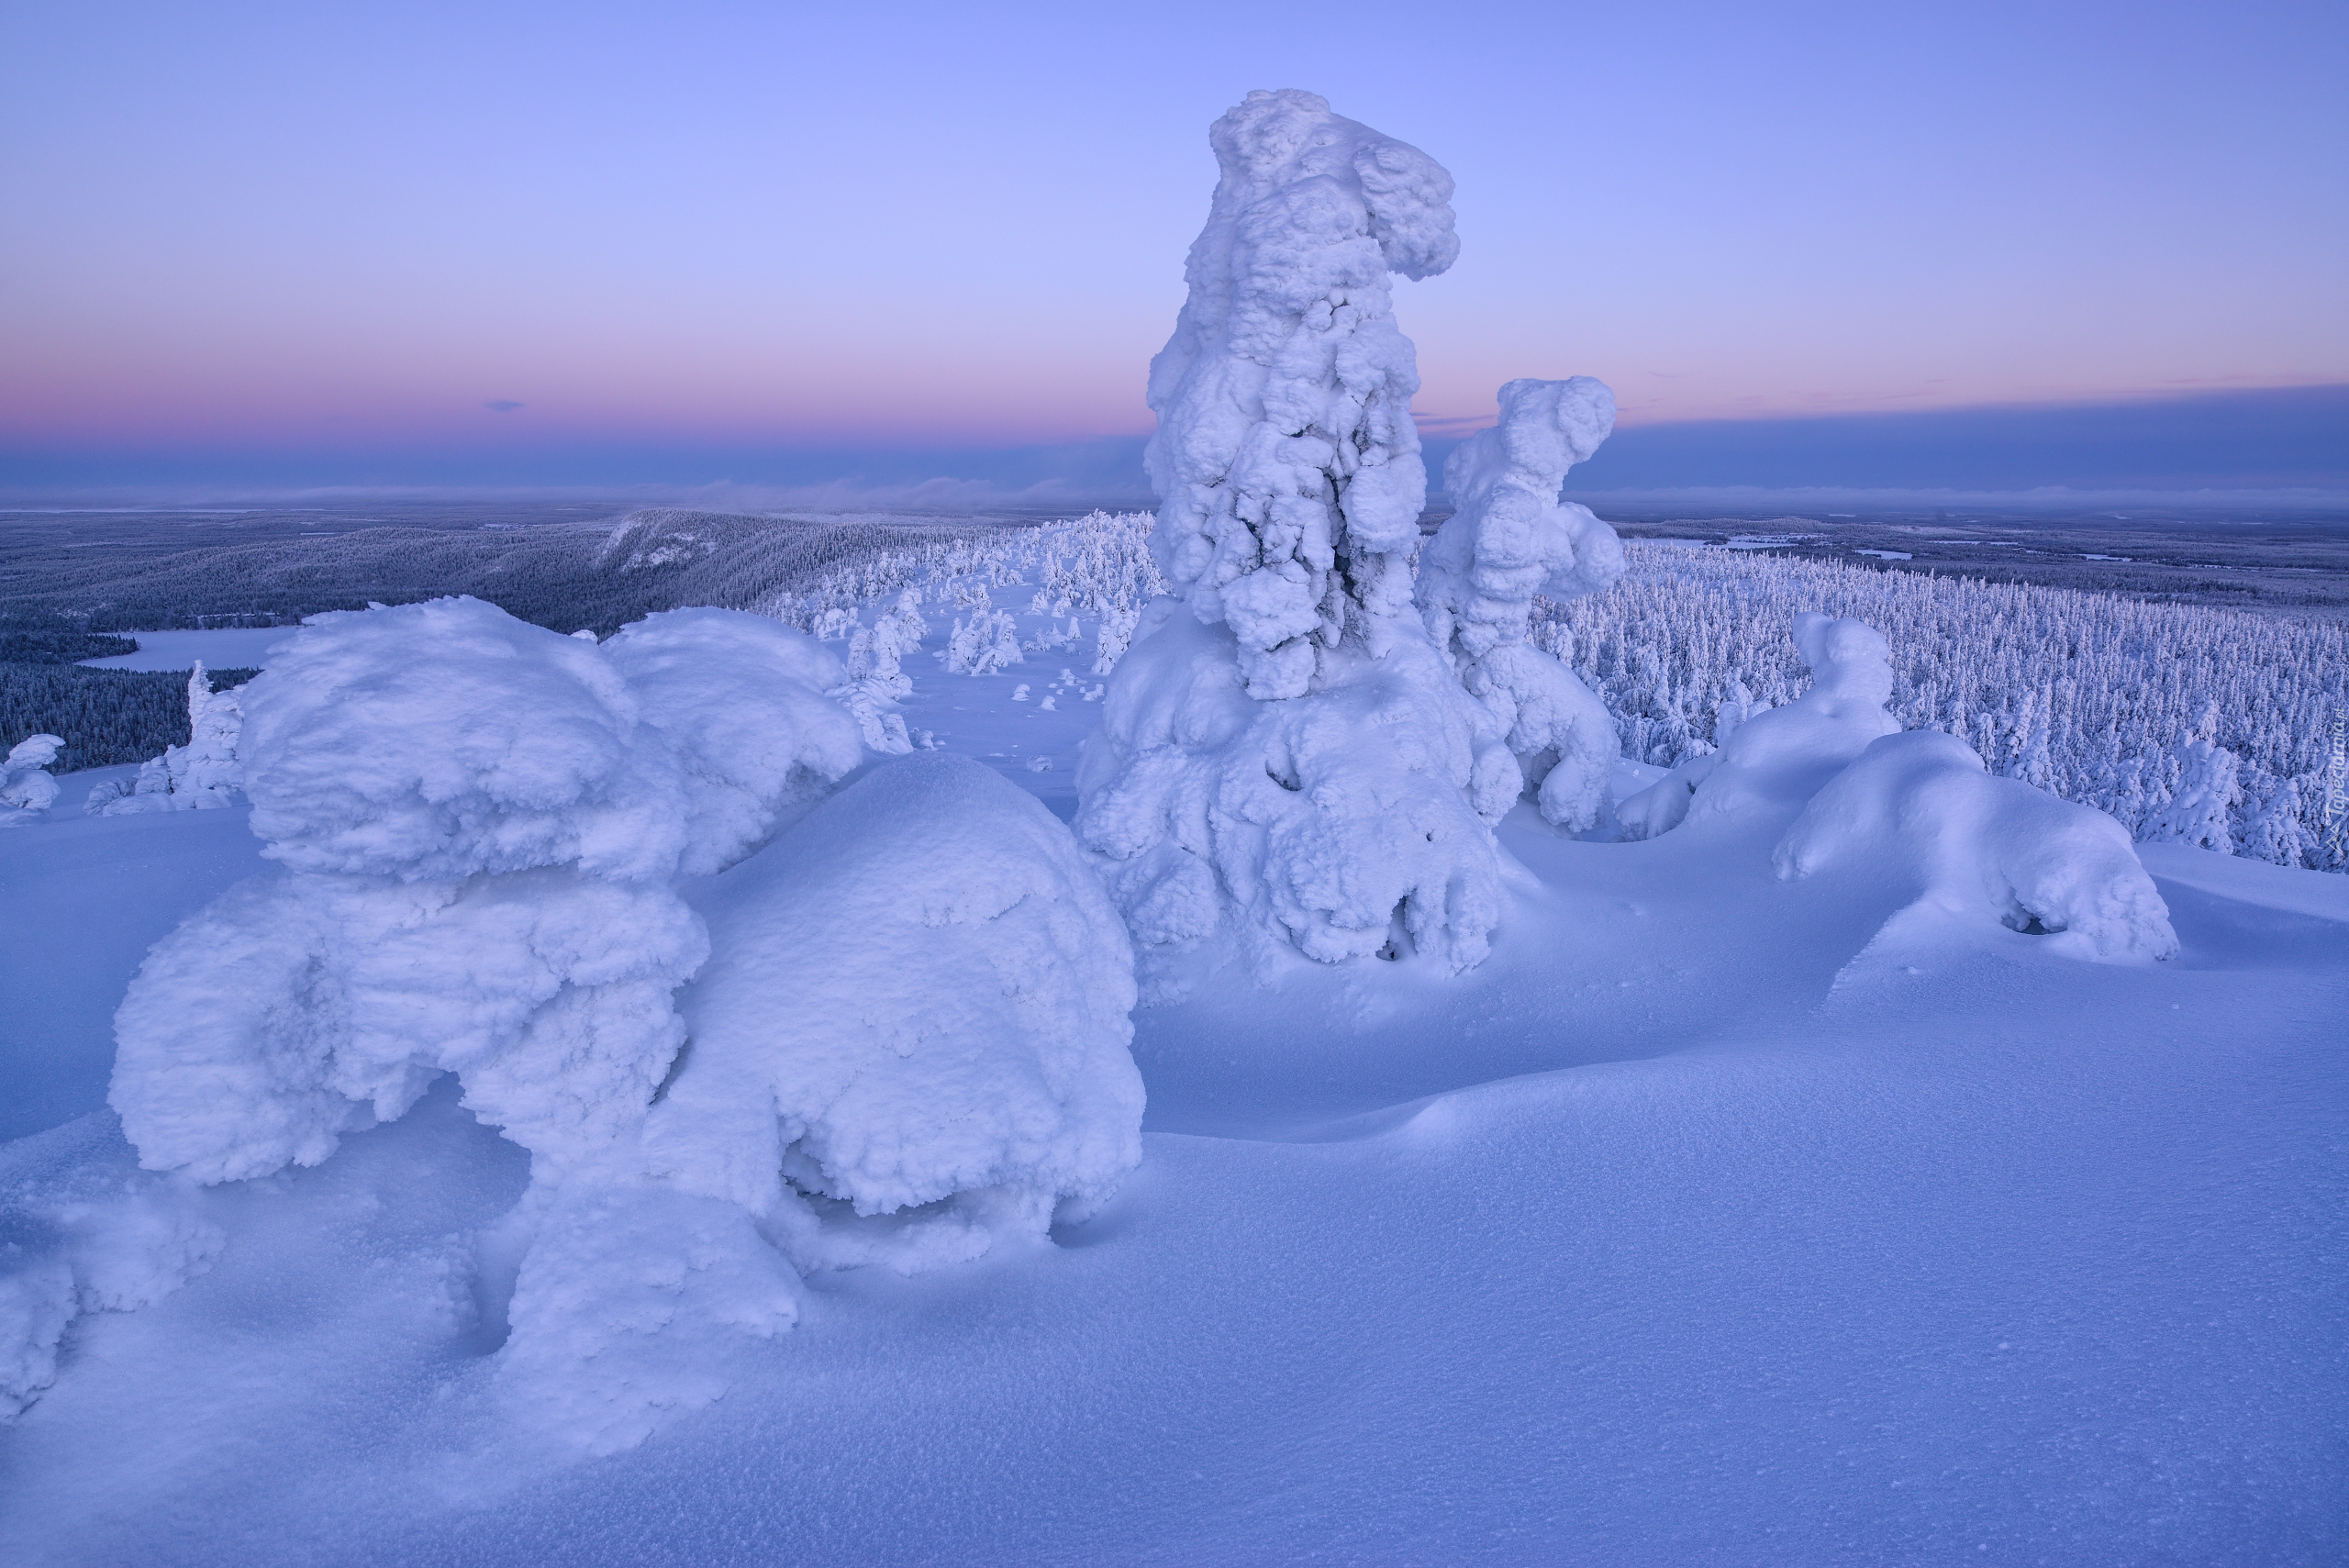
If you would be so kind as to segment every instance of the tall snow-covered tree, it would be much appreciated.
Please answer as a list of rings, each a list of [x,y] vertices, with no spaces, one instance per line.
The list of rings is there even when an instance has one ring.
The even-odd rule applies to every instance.
[[[1146,949],[1208,936],[1229,913],[1322,961],[1431,949],[1454,969],[1481,960],[1498,909],[1498,868],[1488,828],[1470,802],[1509,788],[1505,748],[1481,768],[1475,738],[1487,719],[1459,684],[1414,609],[1412,575],[1426,478],[1408,405],[1418,384],[1414,349],[1394,323],[1389,273],[1419,279],[1445,270],[1457,253],[1448,173],[1419,150],[1333,113],[1320,96],[1295,90],[1252,94],[1210,128],[1221,176],[1186,266],[1188,297],[1150,376],[1149,399],[1160,420],[1146,463],[1162,502],[1151,546],[1180,605],[1157,604],[1112,674],[1102,730],[1079,768],[1080,834],[1119,865],[1112,884]]]

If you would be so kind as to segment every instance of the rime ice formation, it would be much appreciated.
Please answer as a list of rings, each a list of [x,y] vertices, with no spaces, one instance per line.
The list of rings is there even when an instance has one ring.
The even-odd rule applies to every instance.
[[[1798,879],[1833,868],[1854,868],[1910,881],[1923,902],[1960,916],[2051,937],[2058,951],[2108,962],[2169,959],[2180,950],[2165,904],[2120,825],[2103,813],[2068,803],[2017,780],[1990,776],[1973,749],[1947,734],[1924,729],[1879,738],[1814,797],[1773,852],[1780,878]]]
[[[1515,380],[1499,389],[1499,422],[1457,448],[1445,466],[1446,485],[1456,506],[1419,561],[1417,600],[1429,631],[1486,713],[1511,762],[1488,765],[1509,800],[1527,784],[1537,785],[1543,817],[1576,832],[1597,827],[1605,810],[1608,782],[1619,751],[1614,721],[1598,697],[1556,657],[1531,645],[1527,632],[1535,595],[1557,601],[1610,587],[1624,570],[1621,546],[1613,530],[1581,506],[1558,499],[1566,471],[1591,455],[1612,429],[1615,409],[1611,391],[1591,377],[1561,381]]]
[[[45,733],[33,735],[16,744],[0,762],[0,826],[25,823],[49,810],[60,788],[47,770],[64,745],[61,738]]]
[[[824,696],[842,685],[841,665],[812,639],[763,617],[725,609],[692,608],[658,613],[618,631],[603,648],[640,705],[644,721],[668,739],[687,798],[686,841],[679,867],[688,875],[720,871],[763,843],[790,815],[823,794],[862,759],[861,718]],[[874,751],[908,751],[899,719],[893,738],[882,725]]]
[[[1408,406],[1418,385],[1413,347],[1394,324],[1387,273],[1419,279],[1443,272],[1457,255],[1448,173],[1419,150],[1334,115],[1318,95],[1253,92],[1209,131],[1221,172],[1208,222],[1186,260],[1187,298],[1170,340],[1150,367],[1149,403],[1161,420],[1144,460],[1163,502],[1152,549],[1201,621],[1231,627],[1249,693],[1262,699],[1301,695],[1350,629],[1380,653],[1408,606],[1426,481]]]
[[[1412,611],[1410,569],[1426,483],[1408,406],[1417,385],[1412,346],[1393,323],[1387,273],[1420,278],[1444,270],[1455,256],[1448,174],[1419,151],[1332,114],[1318,95],[1290,91],[1252,94],[1210,129],[1222,176],[1186,268],[1190,295],[1150,376],[1150,402],[1161,419],[1146,463],[1163,501],[1151,548],[1183,604],[1146,614],[1115,668],[1099,735],[1087,744],[1078,773],[1080,835],[1112,862],[1112,888],[1141,942],[1178,946],[1217,930],[1226,912],[1321,961],[1429,950],[1455,971],[1482,960],[1499,906],[1497,859],[1476,806],[1509,793],[1508,779],[1475,745],[1483,720]]]

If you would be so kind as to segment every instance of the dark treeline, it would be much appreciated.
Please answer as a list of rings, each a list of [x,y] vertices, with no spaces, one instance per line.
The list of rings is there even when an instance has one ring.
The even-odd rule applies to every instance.
[[[13,627],[0,622],[0,662],[60,665],[68,665],[85,660],[135,654],[139,645],[130,638],[43,627]]]
[[[51,662],[0,662],[0,754],[32,733],[59,735],[66,744],[50,771],[55,773],[145,761],[190,740],[187,673],[93,670]],[[253,669],[209,671],[216,691],[240,685],[259,673]]]
[[[311,535],[126,519],[108,536],[70,538],[19,527],[0,543],[0,625],[81,632],[295,624],[308,614],[463,594],[488,600],[525,620],[563,632],[589,628],[603,635],[656,610],[694,604],[748,608],[861,556],[1016,524],[979,520],[855,517],[766,517],[660,507],[598,523],[560,521],[518,526],[373,526]]]
[[[143,761],[189,739],[184,673],[78,669],[75,662],[137,651],[121,631],[291,625],[312,614],[463,594],[488,600],[520,618],[562,633],[587,628],[603,636],[658,610],[693,605],[762,609],[832,572],[865,558],[1023,525],[1011,520],[859,516],[773,517],[659,507],[596,522],[564,517],[515,526],[490,515],[395,521],[306,513],[185,518],[119,513],[0,526],[0,751],[32,733],[56,733],[67,742],[55,772]],[[252,672],[214,672],[216,688],[237,684]]]

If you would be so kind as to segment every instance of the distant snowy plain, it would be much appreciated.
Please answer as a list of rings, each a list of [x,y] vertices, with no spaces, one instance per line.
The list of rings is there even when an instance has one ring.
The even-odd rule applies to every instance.
[[[1865,866],[1780,881],[1770,853],[1786,823],[1619,844],[1565,838],[1522,805],[1499,828],[1508,900],[1487,962],[1455,977],[1430,960],[1174,968],[1133,1018],[1147,1099],[1141,1164],[1105,1211],[1033,1248],[905,1278],[878,1267],[814,1274],[796,1329],[721,1347],[725,1396],[618,1454],[589,1459],[504,1421],[491,1388],[496,1345],[467,1311],[472,1237],[522,1194],[529,1158],[456,1104],[451,1080],[317,1166],[181,1194],[187,1233],[212,1238],[176,1289],[76,1319],[55,1383],[0,1434],[0,1534],[11,1561],[47,1563],[930,1562],[2325,1563],[2349,1556],[2349,880],[2180,847],[2141,846],[2184,950],[2160,965],[2080,963],[2033,935],[1894,921],[1914,892]],[[0,1190],[50,1216],[107,1203],[137,1168],[106,1098],[113,1013],[147,946],[262,862],[243,809],[83,818],[69,793],[50,820],[0,836],[10,937],[0,948]],[[1054,614],[1044,572],[991,562],[935,594],[900,714],[917,745],[978,758],[1068,818],[1078,749],[1097,722],[1098,610]],[[1006,617],[1020,662],[969,675],[944,671],[953,620]],[[806,613],[870,626],[903,588],[885,573]],[[1659,772],[1626,764],[1619,795]]]

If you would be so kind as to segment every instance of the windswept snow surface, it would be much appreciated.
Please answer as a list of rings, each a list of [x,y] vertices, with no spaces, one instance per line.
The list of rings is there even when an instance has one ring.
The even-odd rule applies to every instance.
[[[2137,849],[2178,942],[2167,962],[2103,962],[2001,921],[1987,883],[1919,913],[1957,835],[1996,842],[2019,786],[1881,740],[1880,649],[1831,623],[1808,628],[1820,702],[1752,718],[1742,806],[1634,842],[1567,838],[1522,803],[1501,820],[1492,955],[1463,975],[1429,952],[1341,964],[1175,954],[1160,1000],[1134,1011],[1132,1053],[1148,1095],[1137,1167],[1097,1214],[911,1275],[882,1264],[759,1277],[744,1204],[618,1182],[566,1185],[534,1236],[552,1292],[501,1276],[497,1246],[531,1183],[530,1155],[465,1109],[455,1073],[314,1166],[206,1188],[139,1167],[106,1103],[109,1018],[146,946],[264,862],[243,808],[100,819],[64,810],[0,838],[6,1202],[0,1372],[47,1387],[0,1434],[0,1538],[23,1563],[1582,1562],[2335,1563],[2349,1554],[2349,882],[2177,846]],[[1078,740],[1100,720],[1096,637],[1133,602],[1049,580],[1091,545],[1069,537],[928,587],[899,713],[922,756],[885,761],[731,871],[679,884],[721,950],[738,922],[774,967],[704,975],[677,998],[697,1040],[654,1110],[692,1091],[754,1139],[780,1137],[829,1090],[778,1073],[763,1043],[812,1018],[862,1019],[824,1064],[885,1097],[908,1062],[878,1044],[933,1006],[991,1018],[969,1063],[1026,1106],[937,1166],[1074,1195],[1133,1151],[1053,1133],[1049,1106],[1130,1093],[1100,1067],[1120,1001],[1115,956],[1063,933],[1088,895],[1023,789],[1065,820]],[[639,1339],[626,1370],[654,1400],[585,1458],[570,1383],[531,1398],[525,1329],[547,1306]],[[880,786],[921,763],[974,827],[927,850],[941,925],[850,941],[888,888],[857,880],[855,842],[936,834]],[[273,799],[271,833],[373,865],[411,809],[415,758],[366,736],[379,827]],[[914,1169],[817,1142],[791,1202],[852,1240],[858,1197]],[[1034,982],[1096,1000],[1094,1042],[1031,1034],[993,957],[1032,951]],[[985,584],[1023,643],[1018,665],[950,675],[941,656]],[[1831,855],[1799,830],[1810,791],[1849,785],[1871,803]],[[546,790],[603,810],[619,758],[597,739]],[[1840,784],[1802,776],[1770,734],[1801,726],[1848,752]],[[467,855],[600,852],[596,836],[463,838]],[[1921,837],[1902,827],[1903,800],[1999,786]],[[511,720],[605,735],[587,695]],[[888,973],[935,963],[956,979],[934,995],[892,990]],[[998,907],[999,947],[954,920]],[[1615,794],[1652,787],[1656,771],[1624,765]],[[896,583],[861,608],[867,628],[897,602]],[[839,930],[793,894],[821,885]],[[492,880],[583,873],[540,863]]]

